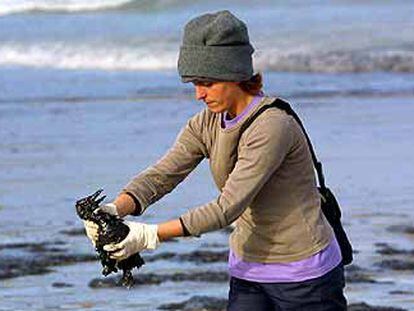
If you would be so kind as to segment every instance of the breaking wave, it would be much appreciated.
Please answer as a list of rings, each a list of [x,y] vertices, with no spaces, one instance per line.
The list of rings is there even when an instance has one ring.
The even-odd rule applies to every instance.
[[[275,51],[266,52],[256,57],[256,68],[261,70],[274,71],[303,72],[326,72],[330,73],[343,72],[414,72],[414,50],[405,49],[407,50],[392,50],[370,51],[343,51],[319,53],[315,52],[307,53],[282,53]]]
[[[190,1],[181,0],[69,0],[65,1],[47,0],[6,0],[0,2],[0,15],[35,13],[69,13],[78,12],[101,11],[109,11],[113,10],[130,11],[160,10],[183,5],[190,3]]]
[[[87,44],[79,45],[60,42],[62,43],[51,43],[27,45],[23,44],[7,44],[0,47],[0,65],[5,66],[15,65],[22,66],[68,69],[92,69],[113,71],[118,70],[168,70],[176,68],[178,49],[178,44],[151,46],[92,46]],[[274,50],[258,51],[254,59],[256,69],[262,71],[289,72],[323,72],[330,73],[353,72],[414,72],[414,49],[394,49],[396,50],[366,51],[346,51],[319,53],[315,52],[281,52]]]
[[[175,68],[177,55],[173,52],[163,51],[155,51],[151,48],[143,49],[136,49],[129,47],[99,47],[67,45],[63,43],[57,44],[48,44],[28,46],[20,45],[12,45],[0,46],[0,65],[14,65],[45,68],[74,69],[89,69],[106,70],[110,71],[115,70],[156,70],[171,69]]]
[[[20,13],[41,12],[73,12],[97,10],[102,10],[116,8],[130,2],[130,0],[91,0],[81,1],[83,0],[59,1],[45,0],[35,1],[25,0],[21,1],[11,0],[8,0],[0,2],[0,15],[4,15]]]

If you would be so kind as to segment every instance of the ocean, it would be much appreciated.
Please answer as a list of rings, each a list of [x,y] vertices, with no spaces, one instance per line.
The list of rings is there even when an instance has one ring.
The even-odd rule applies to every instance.
[[[191,18],[202,13],[228,9],[246,22],[255,51],[254,67],[264,75],[264,93],[289,100],[302,118],[324,167],[327,182],[336,194],[342,206],[344,223],[356,250],[355,265],[371,280],[347,282],[346,294],[350,303],[365,302],[371,305],[391,306],[414,310],[414,280],[411,257],[414,250],[414,236],[409,229],[414,227],[412,205],[414,201],[414,143],[414,6],[412,1],[296,0],[292,1],[246,0],[213,1],[157,0],[150,1],[82,0],[7,0],[0,3],[0,310],[154,310],[164,304],[184,301],[196,295],[226,298],[228,287],[227,282],[208,282],[197,280],[171,281],[137,286],[129,291],[121,288],[93,288],[87,284],[100,275],[100,268],[97,260],[50,266],[48,273],[32,274],[31,268],[40,252],[33,245],[53,246],[45,254],[94,254],[93,249],[84,234],[70,235],[67,230],[82,230],[82,224],[75,214],[74,201],[103,187],[109,198],[113,198],[133,175],[149,166],[166,152],[188,118],[205,107],[195,100],[191,85],[182,84],[175,69],[183,26]],[[205,160],[176,190],[152,206],[138,221],[155,223],[178,217],[187,210],[209,201],[218,195],[209,172],[208,164]],[[185,239],[162,245],[154,254],[187,254],[199,251],[226,252],[228,235],[224,232],[214,232],[197,239]],[[168,274],[225,271],[226,261],[202,263],[196,261],[163,259],[147,263],[135,276],[151,273]],[[385,264],[397,260],[404,267],[394,268]],[[12,261],[24,263],[26,270],[19,266],[3,264]],[[391,255],[383,250],[388,248],[401,251]]]

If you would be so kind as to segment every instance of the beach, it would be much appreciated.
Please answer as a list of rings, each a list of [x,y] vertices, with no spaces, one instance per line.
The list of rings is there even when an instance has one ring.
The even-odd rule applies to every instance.
[[[134,274],[137,284],[129,290],[114,285],[116,278],[105,283],[92,247],[83,232],[82,222],[77,217],[74,205],[77,199],[103,188],[109,199],[114,198],[130,178],[156,161],[167,151],[188,119],[205,107],[195,100],[192,86],[181,83],[175,68],[182,27],[188,19],[202,12],[223,9],[217,2],[131,1],[72,2],[71,6],[56,6],[53,1],[44,1],[43,6],[33,6],[31,1],[18,1],[12,6],[0,5],[0,310],[151,310],[186,301],[196,296],[215,298],[217,307],[226,298],[228,289],[227,273],[228,229],[206,234],[199,238],[186,238],[164,243],[154,252],[143,253],[146,264]],[[289,101],[302,119],[323,165],[327,183],[337,196],[342,208],[344,225],[355,249],[355,261],[347,270],[347,284],[345,292],[350,304],[363,303],[373,306],[387,306],[414,311],[414,214],[412,210],[414,199],[413,139],[414,135],[414,48],[412,36],[414,9],[409,1],[363,1],[338,1],[327,5],[319,1],[295,1],[290,4],[259,1],[258,8],[251,8],[247,1],[229,1],[228,7],[248,23],[251,37],[256,49],[255,67],[264,73],[265,95],[278,96]],[[189,209],[210,201],[218,195],[206,159],[177,189],[149,208],[145,214],[132,220],[154,223],[176,218]]]

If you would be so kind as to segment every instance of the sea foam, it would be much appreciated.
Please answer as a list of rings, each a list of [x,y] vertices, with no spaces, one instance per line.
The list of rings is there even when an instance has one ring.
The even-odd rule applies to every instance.
[[[10,43],[0,46],[0,66],[6,66],[15,65],[33,67],[69,69],[92,69],[112,71],[121,70],[168,70],[176,68],[179,47],[179,43],[138,45],[93,45],[89,43],[79,44],[71,43],[63,42],[54,42],[26,44],[22,43]],[[254,56],[254,62],[256,70],[263,71],[288,72],[325,72],[329,73],[342,72],[414,72],[414,49],[384,49],[380,50],[348,51],[339,51],[321,52],[314,50],[305,51],[268,49],[260,50],[259,48]]]
[[[62,42],[27,46],[23,45],[5,45],[0,47],[0,65],[14,65],[45,68],[76,69],[121,70],[159,70],[175,68],[177,53],[162,50],[158,51],[152,51],[151,47],[147,49],[143,48],[109,47],[99,47],[68,45]]]
[[[70,0],[66,1],[46,0],[6,0],[0,2],[0,15],[4,15],[29,12],[73,12],[88,11],[105,10],[120,7],[131,2],[131,0]]]

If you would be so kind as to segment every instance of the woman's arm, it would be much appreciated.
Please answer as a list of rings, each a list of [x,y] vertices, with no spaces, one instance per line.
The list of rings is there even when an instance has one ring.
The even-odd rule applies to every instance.
[[[189,121],[180,133],[174,144],[162,158],[153,165],[143,171],[131,180],[123,189],[122,193],[130,195],[139,207],[134,210],[134,215],[139,215],[143,213],[147,207],[160,199],[166,194],[170,192],[181,182],[185,179],[188,175],[207,155],[207,149],[203,141],[202,133],[204,113],[199,113]],[[126,204],[123,198],[119,200],[127,206],[125,212],[130,212],[132,208],[128,205],[132,203],[128,198]]]
[[[181,219],[176,219],[169,221],[159,224],[158,225],[158,232],[157,230],[158,237],[161,242],[172,238],[177,237],[185,236],[185,231],[180,220]]]
[[[130,195],[126,193],[122,193],[112,202],[116,205],[117,212],[120,217],[123,217],[127,215],[139,213],[140,209],[139,202],[138,202]]]

